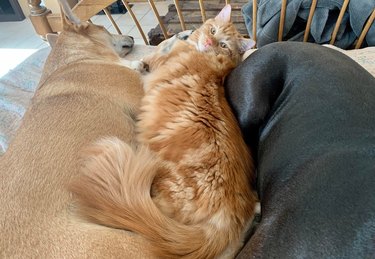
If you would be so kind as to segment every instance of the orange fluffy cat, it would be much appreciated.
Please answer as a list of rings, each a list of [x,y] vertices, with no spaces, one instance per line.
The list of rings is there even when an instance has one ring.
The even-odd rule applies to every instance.
[[[138,144],[129,145],[114,137],[101,140],[87,149],[82,158],[82,176],[72,184],[72,190],[77,195],[83,215],[100,224],[133,231],[142,235],[149,241],[155,255],[164,258],[233,258],[241,246],[245,233],[253,219],[255,206],[257,199],[253,189],[254,171],[252,158],[242,136],[236,120],[225,98],[223,84],[224,78],[240,61],[242,53],[254,45],[252,40],[242,38],[230,21],[231,6],[227,5],[214,19],[207,20],[201,27],[192,33],[186,41],[176,39],[169,50],[162,49],[145,60],[151,71],[145,80],[146,93],[138,123]]]

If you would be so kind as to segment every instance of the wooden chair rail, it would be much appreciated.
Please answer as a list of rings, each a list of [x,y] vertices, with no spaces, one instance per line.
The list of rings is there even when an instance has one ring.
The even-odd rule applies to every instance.
[[[48,9],[41,5],[41,0],[27,0],[30,8],[30,19],[37,33],[44,38],[47,33],[51,33],[61,31],[61,19],[60,14],[54,14]],[[122,34],[122,33],[109,11],[107,7],[112,4],[115,0],[80,0],[77,5],[73,7],[73,11],[81,20],[86,21],[96,14],[100,11],[103,10],[105,14],[117,32],[117,33]],[[121,0],[141,35],[146,45],[149,43],[145,34],[136,16],[128,3],[144,2],[144,0],[135,0],[131,1],[125,0]],[[330,44],[334,44],[336,39],[339,28],[350,0],[345,0],[341,9],[331,37]],[[374,9],[356,42],[355,47],[356,49],[362,46],[364,39],[375,19],[375,9]],[[287,0],[280,0],[281,8],[278,35],[279,42],[283,39],[283,35],[285,20],[287,16],[286,10]],[[147,0],[154,14],[157,19],[162,32],[165,38],[169,38],[170,36],[162,20],[154,3],[154,0]],[[312,0],[310,11],[308,18],[303,40],[306,42],[308,39],[311,27],[312,20],[314,15],[317,3],[317,0]],[[253,33],[252,37],[255,41],[257,37],[256,33],[257,29],[257,0],[253,0],[253,23],[252,25]],[[174,0],[174,5],[175,5],[182,30],[186,30],[186,26],[183,14],[181,10],[179,0]],[[203,23],[207,19],[204,0],[198,0]],[[229,0],[225,0],[226,4],[230,2]]]

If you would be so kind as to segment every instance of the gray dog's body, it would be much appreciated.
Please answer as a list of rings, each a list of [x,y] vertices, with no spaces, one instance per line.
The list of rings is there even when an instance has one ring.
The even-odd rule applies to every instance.
[[[375,78],[351,59],[336,51],[312,44],[292,43],[275,43],[259,49],[230,74],[226,82],[227,97],[236,114],[247,142],[252,147],[258,158],[258,185],[262,206],[262,218],[257,230],[240,254],[238,258],[375,258]]]

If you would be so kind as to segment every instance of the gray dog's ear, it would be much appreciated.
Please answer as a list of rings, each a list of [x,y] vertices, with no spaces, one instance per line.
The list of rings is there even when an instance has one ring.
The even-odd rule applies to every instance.
[[[46,36],[46,38],[48,42],[52,49],[54,47],[56,42],[58,38],[58,34],[54,33],[48,33]]]

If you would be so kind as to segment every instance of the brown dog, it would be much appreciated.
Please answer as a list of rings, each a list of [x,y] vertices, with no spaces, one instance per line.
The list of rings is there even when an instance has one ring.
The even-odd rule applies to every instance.
[[[84,222],[77,217],[71,208],[72,198],[66,187],[71,179],[77,174],[77,154],[81,148],[103,136],[116,136],[125,141],[131,142],[134,134],[134,117],[143,93],[139,73],[122,66],[118,55],[114,49],[112,36],[102,27],[86,23],[77,22],[68,15],[70,22],[63,18],[64,28],[47,60],[38,90],[11,145],[0,161],[0,258],[135,258],[148,257],[144,249],[147,244],[138,236],[128,232]]]

